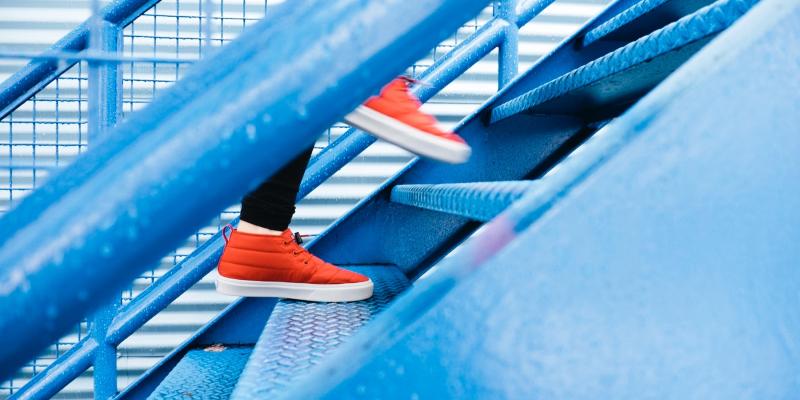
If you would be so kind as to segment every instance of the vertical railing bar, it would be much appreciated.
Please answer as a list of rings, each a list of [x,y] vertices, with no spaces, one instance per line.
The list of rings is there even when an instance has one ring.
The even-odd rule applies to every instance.
[[[494,15],[497,17],[509,22],[504,31],[504,38],[498,49],[499,54],[498,61],[498,89],[502,89],[506,85],[518,74],[518,55],[519,29],[517,25],[517,0],[498,0],[494,5]]]
[[[114,62],[89,61],[88,93],[89,111],[89,141],[94,142],[103,137],[107,130],[115,125],[122,105],[121,89],[122,79],[120,67]],[[108,329],[122,303],[118,295],[113,302],[99,309],[93,316],[89,335],[99,344],[93,362],[94,369],[93,377],[94,399],[108,399],[117,395],[117,347],[107,341]],[[101,18],[99,0],[92,0],[92,21],[90,25],[89,50],[96,52],[112,52],[116,54],[122,50],[122,30],[117,26]]]

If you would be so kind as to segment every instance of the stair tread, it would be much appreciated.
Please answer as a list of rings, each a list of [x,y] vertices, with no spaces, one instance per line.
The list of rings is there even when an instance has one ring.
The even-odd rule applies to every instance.
[[[284,387],[320,362],[329,352],[337,347],[388,305],[391,300],[408,286],[409,282],[405,275],[396,267],[384,265],[346,267],[347,269],[364,274],[370,277],[375,285],[373,297],[365,301],[346,303],[317,303],[289,300],[280,300],[274,309],[256,345],[233,394],[233,398],[249,399],[274,397]]]
[[[602,39],[625,41],[630,41],[647,34],[705,6],[710,4],[715,0],[641,0],[617,15],[586,33],[583,39],[583,46],[587,46]]]
[[[398,185],[392,189],[391,198],[393,202],[431,210],[445,212],[481,221],[487,221],[492,219],[525,193],[535,183],[532,181],[498,181],[492,182],[455,183],[451,184],[426,184]]]
[[[502,104],[492,110],[492,123],[522,112],[564,114],[575,113],[630,102],[645,93],[682,64],[715,35],[729,26],[748,10],[758,0],[720,0],[629,44],[603,56],[541,86]]]
[[[178,363],[148,398],[153,399],[228,399],[252,351],[252,347],[232,347],[213,346],[203,349],[190,350]]]

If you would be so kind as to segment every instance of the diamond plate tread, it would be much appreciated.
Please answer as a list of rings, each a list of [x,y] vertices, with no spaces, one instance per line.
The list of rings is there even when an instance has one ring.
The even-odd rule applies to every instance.
[[[534,185],[534,181],[499,181],[494,182],[457,183],[453,184],[429,184],[399,185],[393,188],[391,194],[391,200],[397,203],[464,216],[479,221],[489,221],[504,210]]]
[[[354,266],[347,269],[370,276],[375,286],[373,297],[365,301],[345,303],[317,303],[289,300],[280,300],[272,313],[231,398],[238,399],[268,398],[276,396],[284,387],[319,363],[329,352],[337,347],[388,305],[394,297],[408,287],[409,281],[399,269],[393,266]]]
[[[612,38],[619,39],[620,33],[630,29],[639,32],[649,33],[671,21],[665,21],[665,17],[674,20],[679,16],[688,14],[713,2],[713,0],[641,0],[590,31],[583,38],[583,46],[587,46],[603,38]],[[650,15],[655,18],[646,18]],[[657,16],[652,14],[662,14]],[[635,24],[630,24],[635,21]]]
[[[492,123],[526,111],[530,111],[546,102],[597,83],[610,77],[607,92],[626,90],[626,85],[636,85],[635,79],[627,79],[616,75],[628,70],[635,70],[635,67],[644,65],[662,74],[670,71],[659,71],[659,66],[653,60],[658,57],[676,51],[713,36],[732,24],[755,4],[758,0],[719,0],[650,34],[582,66],[537,88],[506,102],[492,110]]]
[[[192,350],[187,353],[147,399],[209,399],[229,399],[239,377],[252,351],[252,347],[224,347],[220,345],[199,349]]]

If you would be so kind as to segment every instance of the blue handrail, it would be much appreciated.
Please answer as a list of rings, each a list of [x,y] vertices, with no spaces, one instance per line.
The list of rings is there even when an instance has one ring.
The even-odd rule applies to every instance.
[[[148,107],[136,113],[90,151],[43,186],[37,201],[43,208],[26,213],[25,201],[6,216],[17,222],[0,248],[1,306],[6,311],[0,319],[0,328],[16,346],[0,350],[0,380],[6,377],[135,276],[147,265],[169,250],[221,208],[241,197],[254,183],[252,177],[274,171],[301,149],[313,143],[315,134],[358,105],[361,101],[485,6],[482,0],[430,0],[423,3],[392,0],[377,2],[316,0],[278,9],[207,60],[199,62],[187,78],[177,83]],[[219,188],[206,196],[187,196],[201,179],[219,181]],[[212,73],[220,64],[233,63],[227,74]],[[62,195],[48,189],[72,186]],[[334,54],[340,55],[335,63],[330,62]],[[151,116],[165,110],[157,120]]]
[[[221,251],[222,243],[221,236],[217,235],[210,240],[123,308],[112,321],[105,341],[107,346],[117,346],[146,322],[194,284],[214,267]],[[426,83],[413,89],[424,102],[499,45],[510,35],[516,35],[516,30],[508,30],[509,22],[516,22],[517,26],[523,26],[554,1],[541,0],[526,3],[515,11],[522,17],[509,20],[507,15],[499,15],[488,22],[476,32],[439,60],[418,78]],[[38,374],[16,394],[23,399],[27,393],[33,393],[45,397],[55,393],[87,369],[99,347],[97,338],[86,337],[70,351],[57,359],[45,372]],[[298,199],[302,198],[374,142],[374,137],[352,129],[313,159],[306,174]],[[501,72],[499,76],[500,82],[509,81],[510,77]],[[95,374],[105,372],[101,369],[96,368]]]
[[[87,368],[103,347],[115,348],[132,333],[189,288],[214,267],[222,247],[220,236],[216,235],[204,245],[123,308],[110,322],[106,338],[89,336],[80,341],[74,348],[59,358],[43,373],[37,374],[17,395],[20,399],[34,393],[35,397],[50,397]],[[514,1],[503,0],[495,17],[432,66],[418,78],[427,84],[418,86],[414,90],[423,101],[430,98],[496,47],[501,46],[501,58],[516,59],[516,45],[509,45],[514,51],[503,51],[503,44],[516,41],[517,27],[523,26],[554,1],[550,0],[526,1],[517,8]],[[298,199],[302,198],[374,142],[374,137],[352,129],[313,159],[306,174]],[[516,68],[501,67],[498,76],[501,86],[509,81],[516,72]],[[104,370],[115,367],[95,365],[95,374],[105,375],[107,386],[116,384],[110,382],[115,374]],[[515,15],[507,10],[515,10]],[[144,10],[136,10],[139,14]]]

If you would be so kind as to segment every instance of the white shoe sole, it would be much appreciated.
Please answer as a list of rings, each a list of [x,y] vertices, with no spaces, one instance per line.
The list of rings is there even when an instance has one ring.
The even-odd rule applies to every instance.
[[[369,280],[364,282],[344,284],[315,284],[280,282],[269,282],[242,280],[234,279],[221,276],[217,276],[215,283],[217,292],[227,295],[249,297],[273,297],[318,302],[347,302],[364,300],[370,298],[373,293],[373,282]]]
[[[468,145],[443,138],[437,136],[418,129],[364,106],[360,106],[355,110],[346,116],[345,121],[349,124],[418,155],[453,164],[465,163],[469,158],[472,150]]]

